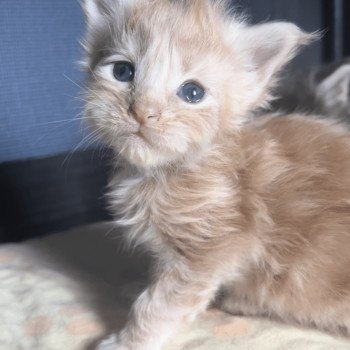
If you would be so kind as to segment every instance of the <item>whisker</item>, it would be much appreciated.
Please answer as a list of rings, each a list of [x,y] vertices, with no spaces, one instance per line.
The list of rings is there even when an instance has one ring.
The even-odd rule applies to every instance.
[[[94,117],[89,117],[83,116],[85,117],[80,117],[78,118],[76,117],[68,119],[58,120],[42,123],[35,124],[38,126],[44,126],[53,124],[64,123],[71,123],[76,121],[80,121],[86,119],[94,119],[98,120],[100,118]],[[78,115],[81,114],[80,112]]]
[[[84,145],[84,143],[88,142],[89,141],[91,145],[91,140],[95,141],[94,140],[94,139],[98,134],[102,128],[101,127],[91,132],[81,140],[75,148],[66,156],[61,165],[62,168],[66,163],[67,167],[68,167],[70,161],[76,151]]]
[[[86,87],[84,87],[80,85],[76,82],[70,78],[65,74],[63,74],[64,77],[71,82],[80,89],[85,90]]]

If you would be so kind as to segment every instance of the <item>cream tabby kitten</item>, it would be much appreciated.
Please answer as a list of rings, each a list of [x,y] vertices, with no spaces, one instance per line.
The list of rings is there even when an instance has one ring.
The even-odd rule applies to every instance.
[[[243,19],[227,12],[223,1],[201,0],[85,0],[84,5],[87,19],[86,64],[89,75],[86,114],[94,129],[125,163],[123,172],[116,174],[110,185],[111,204],[116,214],[118,224],[127,227],[126,239],[151,251],[157,259],[152,283],[135,302],[128,323],[122,331],[102,342],[97,349],[130,350],[159,350],[182,321],[194,319],[220,292],[224,311],[250,314],[265,314],[334,331],[350,329],[350,133],[344,128],[329,121],[296,115],[280,118],[270,116],[254,121],[250,118],[255,110],[268,102],[276,73],[293,57],[300,46],[308,43],[313,38],[292,24],[279,22],[248,26]]]

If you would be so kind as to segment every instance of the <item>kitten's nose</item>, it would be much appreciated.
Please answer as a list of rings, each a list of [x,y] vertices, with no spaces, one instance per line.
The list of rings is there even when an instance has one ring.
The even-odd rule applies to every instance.
[[[158,121],[159,119],[159,112],[152,108],[144,106],[138,106],[134,104],[130,106],[129,111],[133,118],[141,124],[153,123]]]

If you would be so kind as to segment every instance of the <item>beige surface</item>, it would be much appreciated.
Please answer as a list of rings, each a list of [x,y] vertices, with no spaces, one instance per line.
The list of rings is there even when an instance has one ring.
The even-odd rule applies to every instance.
[[[99,337],[124,322],[127,313],[130,296],[135,294],[136,287],[132,280],[139,280],[143,273],[146,262],[135,256],[131,258],[121,253],[118,242],[114,240],[108,224],[103,224],[81,228],[70,232],[19,244],[0,245],[0,350],[84,350]],[[184,325],[168,346],[166,350],[291,350],[296,349],[321,350],[341,350],[350,349],[350,342],[332,337],[315,331],[305,330],[260,319],[253,319],[231,316],[216,310],[209,310],[192,325]],[[127,287],[121,287],[125,282]]]

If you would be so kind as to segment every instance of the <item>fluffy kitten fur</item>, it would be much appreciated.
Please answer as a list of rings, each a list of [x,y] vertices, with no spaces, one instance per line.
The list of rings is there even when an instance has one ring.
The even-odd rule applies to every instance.
[[[282,114],[300,112],[307,114],[316,114],[327,117],[332,117],[342,122],[350,123],[350,57],[339,62],[330,64],[317,69],[312,70],[309,72],[288,72],[285,76],[285,78],[281,80],[276,88],[276,92],[279,96],[272,103],[267,110],[267,112],[272,112],[276,111]]]
[[[267,104],[276,73],[295,55],[297,48],[311,40],[312,36],[302,32],[293,24],[276,22],[249,27],[242,19],[226,12],[224,1],[196,0],[85,0],[84,5],[87,17],[86,66],[90,74],[87,96],[86,115],[93,128],[124,162],[124,171],[116,174],[110,184],[111,203],[119,224],[127,228],[126,239],[135,244],[141,244],[153,253],[157,259],[152,283],[135,302],[128,323],[120,333],[102,342],[97,349],[132,350],[160,350],[180,322],[193,319],[222,291],[221,307],[229,312],[272,315],[287,321],[295,321],[333,330],[350,328],[350,136],[348,131],[332,122],[296,115],[280,118],[270,116],[254,121],[250,116],[258,108]],[[206,97],[199,104],[187,104],[176,95],[179,86],[189,80],[196,80],[206,89]],[[129,83],[117,81],[113,76],[113,64],[117,61],[129,61],[135,65],[135,80]]]

